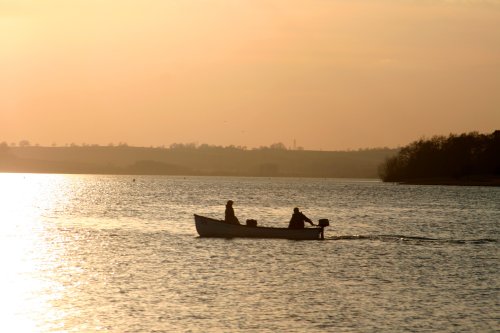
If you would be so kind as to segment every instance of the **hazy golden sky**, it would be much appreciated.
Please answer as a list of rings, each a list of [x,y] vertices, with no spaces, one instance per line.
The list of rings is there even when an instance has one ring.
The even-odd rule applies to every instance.
[[[103,144],[125,142],[131,145],[145,146],[192,142],[225,145],[231,144],[252,147],[280,142],[312,149],[335,150],[339,149],[404,145],[423,136],[474,131],[489,132],[500,128],[500,1],[494,0],[221,0],[0,0],[0,141],[17,142],[22,139],[41,144],[92,143]]]

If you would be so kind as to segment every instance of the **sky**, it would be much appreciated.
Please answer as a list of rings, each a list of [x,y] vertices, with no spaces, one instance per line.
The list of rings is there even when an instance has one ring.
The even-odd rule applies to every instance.
[[[500,0],[126,0],[0,0],[0,140],[10,143],[28,139],[32,144],[46,145],[126,143],[135,146],[168,146],[173,143],[188,143],[258,147],[280,142],[291,148],[295,145],[311,150],[337,150],[402,146],[420,138],[474,131],[488,133],[500,128]]]

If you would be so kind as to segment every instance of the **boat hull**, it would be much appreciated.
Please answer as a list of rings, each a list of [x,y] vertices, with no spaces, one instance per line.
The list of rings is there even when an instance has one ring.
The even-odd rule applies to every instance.
[[[198,234],[202,237],[235,238],[233,237],[254,238],[273,238],[299,240],[317,240],[322,238],[323,228],[315,228],[293,229],[283,228],[261,227],[254,227],[243,225],[230,224],[223,221],[205,217],[194,214],[195,223]]]

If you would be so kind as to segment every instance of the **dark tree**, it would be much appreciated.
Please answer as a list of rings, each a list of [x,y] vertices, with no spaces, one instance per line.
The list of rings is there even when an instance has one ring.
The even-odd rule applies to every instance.
[[[491,134],[479,134],[475,132],[458,135],[450,135],[449,137],[437,136],[430,139],[423,139],[416,141],[401,149],[396,156],[388,158],[379,168],[379,174],[383,181],[409,181],[421,179],[444,178],[452,178],[456,179],[474,176],[485,176],[500,177],[500,131],[497,130]]]

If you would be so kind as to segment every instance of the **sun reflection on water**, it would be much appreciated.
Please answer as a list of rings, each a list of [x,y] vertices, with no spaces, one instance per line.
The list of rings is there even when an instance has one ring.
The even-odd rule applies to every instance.
[[[0,292],[2,296],[0,300],[1,322],[0,331],[34,332],[47,330],[46,323],[54,323],[63,315],[51,306],[51,302],[57,298],[61,288],[53,280],[48,277],[60,259],[59,255],[52,245],[46,233],[44,221],[48,213],[61,199],[62,194],[60,186],[64,181],[64,175],[0,174],[0,219],[1,223],[0,244],[0,251],[2,255],[2,272],[0,276]],[[53,327],[48,330],[57,329]]]

